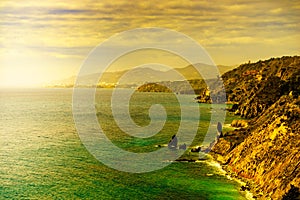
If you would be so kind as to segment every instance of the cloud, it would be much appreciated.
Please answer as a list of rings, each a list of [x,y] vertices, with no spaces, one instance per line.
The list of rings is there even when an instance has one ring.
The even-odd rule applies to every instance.
[[[257,46],[256,50],[252,49],[252,52],[247,52],[254,57],[258,57],[266,51],[272,52],[276,46],[281,48],[284,54],[295,53],[294,49],[299,49],[300,14],[300,4],[296,1],[281,1],[243,0],[239,1],[231,0],[225,0],[221,1],[211,0],[196,1],[192,0],[178,1],[174,0],[166,1],[157,0],[149,1],[140,0],[134,1],[123,0],[113,1],[75,0],[71,3],[58,0],[48,0],[42,1],[38,0],[16,1],[0,1],[0,41],[4,50],[0,51],[0,61],[6,54],[2,52],[14,51],[16,49],[27,49],[28,53],[42,54],[65,59],[66,65],[70,62],[70,59],[82,57],[91,49],[115,34],[135,28],[148,27],[160,27],[172,29],[188,35],[196,40],[206,48],[210,49],[217,59],[216,63],[225,64],[240,62],[241,49],[248,45]],[[222,54],[218,49],[225,49],[232,52],[222,59]],[[164,42],[167,38],[161,34],[161,42]],[[126,45],[125,39],[122,44]],[[142,38],[136,38],[137,41]],[[176,43],[176,37],[173,42]]]
[[[49,11],[48,10],[48,14],[53,15],[67,15],[72,14],[70,15],[79,14],[88,14],[92,13],[92,10],[84,9],[86,10],[82,9],[53,9]]]

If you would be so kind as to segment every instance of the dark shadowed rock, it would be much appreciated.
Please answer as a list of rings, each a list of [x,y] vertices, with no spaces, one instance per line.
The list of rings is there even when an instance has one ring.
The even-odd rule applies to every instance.
[[[293,185],[291,185],[291,187],[289,191],[283,196],[282,200],[300,200],[300,189],[296,187]]]
[[[192,152],[200,152],[201,151],[201,147],[194,147],[196,148],[192,148],[191,151]]]

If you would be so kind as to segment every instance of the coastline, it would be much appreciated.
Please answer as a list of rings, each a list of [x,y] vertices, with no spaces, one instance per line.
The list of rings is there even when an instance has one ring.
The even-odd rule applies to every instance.
[[[248,200],[254,200],[257,195],[253,193],[254,192],[249,189],[253,187],[252,183],[250,186],[249,183],[247,181],[240,177],[235,175],[233,172],[229,171],[226,167],[226,165],[221,165],[212,155],[208,154],[208,159],[201,162],[205,162],[209,165],[215,168],[219,173],[220,174],[226,177],[227,179],[232,180],[238,183],[240,187],[240,193],[244,195],[244,197]],[[246,189],[243,189],[244,188]]]
[[[211,166],[214,166],[224,174],[224,176],[230,180],[234,180],[235,182],[239,183],[240,187],[240,192],[245,196],[247,200],[252,200],[263,197],[264,194],[261,193],[261,191],[257,191],[257,186],[252,182],[248,179],[242,177],[233,172],[228,165],[222,163],[220,159],[220,156],[221,156],[221,160],[223,158],[221,155],[216,155],[214,152],[210,152],[209,156],[210,156],[211,159],[206,163],[213,165]]]
[[[178,159],[174,162],[187,162],[204,163],[210,166],[215,169],[215,173],[222,176],[226,177],[228,180],[232,180],[237,183],[238,183],[239,187],[239,192],[248,200],[254,200],[261,195],[257,193],[252,189],[256,188],[254,184],[249,182],[249,180],[247,180],[237,175],[229,169],[227,165],[223,165],[217,158],[215,154],[210,152],[211,153],[205,154],[205,159],[199,159],[199,155],[195,156],[197,154],[191,155],[187,159],[185,156]],[[213,174],[208,173],[207,176],[212,176]]]

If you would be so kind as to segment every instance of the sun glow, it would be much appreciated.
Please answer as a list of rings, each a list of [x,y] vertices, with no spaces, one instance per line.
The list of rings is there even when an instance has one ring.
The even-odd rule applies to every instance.
[[[181,32],[193,38],[203,46],[217,64],[228,65],[240,64],[249,60],[253,61],[273,57],[285,55],[295,55],[300,54],[298,41],[300,40],[299,30],[300,24],[299,16],[300,10],[299,4],[295,1],[244,1],[239,4],[234,4],[232,0],[225,0],[217,3],[205,1],[169,1],[133,2],[125,0],[113,1],[96,1],[86,0],[82,1],[76,0],[71,4],[58,1],[39,1],[35,0],[25,1],[15,1],[9,0],[0,2],[0,86],[29,86],[40,85],[55,80],[67,78],[76,74],[85,58],[91,50],[106,39],[117,33],[136,28],[151,27],[162,27]],[[173,42],[176,46],[176,38]]]

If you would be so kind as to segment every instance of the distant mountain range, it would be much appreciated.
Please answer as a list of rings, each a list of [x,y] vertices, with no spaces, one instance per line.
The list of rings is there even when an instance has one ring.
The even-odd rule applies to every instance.
[[[138,85],[143,84],[147,82],[175,81],[190,80],[196,79],[200,79],[201,77],[197,71],[193,66],[200,67],[205,65],[203,64],[195,64],[194,66],[190,65],[183,68],[177,68],[174,70],[162,71],[150,68],[138,68],[130,70],[119,71],[113,72],[104,72],[101,78],[99,81],[98,85],[107,86],[113,85],[117,83],[126,85],[127,84],[134,84]],[[51,82],[46,86],[51,87],[73,87],[75,83],[77,76],[73,76],[68,78]],[[80,79],[82,83],[87,86],[91,86],[95,83],[91,80],[99,79],[100,75],[99,73],[96,73],[83,76]],[[222,74],[236,67],[237,66],[229,66],[219,65],[218,68],[221,74]],[[178,72],[176,74],[175,70]]]

